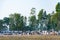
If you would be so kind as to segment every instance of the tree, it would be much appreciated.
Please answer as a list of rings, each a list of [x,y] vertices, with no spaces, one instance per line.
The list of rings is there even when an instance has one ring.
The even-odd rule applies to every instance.
[[[58,2],[56,6],[56,18],[55,18],[57,21],[57,30],[60,30],[60,2]]]
[[[35,10],[37,9],[33,8],[32,7],[31,12],[30,14],[35,15],[36,10],[35,12]]]
[[[35,16],[31,16],[29,22],[30,20],[30,25],[34,30],[34,28],[36,25],[36,17]]]
[[[9,15],[9,21],[10,19],[9,24],[10,30],[16,30],[16,28],[14,22],[14,15],[12,14]]]
[[[58,21],[60,21],[60,2],[58,2],[56,6],[56,10],[57,16]]]
[[[4,22],[4,26],[8,27],[6,29],[8,32],[9,30],[9,18],[8,17],[4,17],[3,20]]]
[[[0,20],[0,31],[6,30],[6,26],[2,25],[4,24],[4,21],[2,20]]]
[[[58,16],[56,12],[54,15],[53,14],[51,18],[52,24],[52,25],[56,31],[57,23],[58,20],[57,17]]]
[[[39,29],[40,30],[43,31],[41,30],[46,30],[47,29],[46,25],[47,23],[47,19],[46,10],[45,12],[42,8],[39,12],[38,17],[38,19],[39,23],[38,21],[39,27],[38,25]]]
[[[4,19],[3,20],[6,25],[9,25],[9,18],[8,17],[4,17]]]
[[[60,2],[58,2],[56,6],[56,12],[60,12]]]
[[[36,24],[36,19],[35,12],[35,8],[32,8],[31,10],[31,14],[30,12],[31,16],[29,18],[29,27],[32,29],[30,30],[35,30]]]
[[[27,17],[24,17],[23,20],[25,28],[27,24],[26,25],[27,21]]]
[[[23,16],[19,15],[21,14],[16,13],[14,14],[10,14],[9,19],[10,17],[10,30],[19,30],[17,31],[22,30],[23,30],[24,23],[23,22]]]
[[[38,20],[41,20],[42,18],[43,10],[42,8],[39,12],[38,16]]]
[[[47,16],[48,22],[47,27],[47,31],[48,30],[52,29],[51,22],[51,15],[49,13]]]

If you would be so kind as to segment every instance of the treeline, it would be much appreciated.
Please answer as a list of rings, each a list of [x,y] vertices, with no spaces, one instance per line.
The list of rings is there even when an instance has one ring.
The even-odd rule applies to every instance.
[[[45,24],[47,28],[45,29],[47,30],[51,30],[52,29],[56,30],[60,30],[60,3],[57,3],[56,8],[55,6],[56,12],[54,12],[46,14],[46,11],[43,10],[45,9],[41,9],[39,12],[37,16],[39,18],[36,18],[35,12],[36,14],[35,10],[37,9],[33,8],[31,9],[30,16],[28,19],[30,20],[28,20],[29,24],[28,22],[29,25],[27,25],[27,17],[22,16],[20,13],[18,13],[10,14],[9,17],[5,17],[2,19],[0,19],[0,31],[7,30],[7,27],[9,27],[9,30],[13,30],[14,32],[14,30],[18,31],[22,30],[20,31],[26,31],[30,30],[30,31],[34,30],[38,30],[43,28],[39,28],[39,24],[40,24],[42,20],[46,20]],[[42,27],[42,26],[41,25],[41,27]]]

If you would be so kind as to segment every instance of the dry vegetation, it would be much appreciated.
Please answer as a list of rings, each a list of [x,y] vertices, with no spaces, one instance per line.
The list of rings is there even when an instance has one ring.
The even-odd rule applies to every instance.
[[[13,35],[9,35],[11,36],[5,35],[6,36],[2,35],[4,36],[0,36],[0,40],[60,40],[60,36],[55,36],[47,35],[49,36],[44,35],[46,36],[42,36],[40,35],[41,36],[37,35],[33,35],[29,36],[23,35],[25,36]]]

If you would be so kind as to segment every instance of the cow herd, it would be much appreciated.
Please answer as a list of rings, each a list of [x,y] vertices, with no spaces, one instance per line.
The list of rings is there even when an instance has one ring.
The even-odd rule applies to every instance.
[[[21,31],[4,31],[0,32],[1,35],[60,35],[60,31],[56,32],[58,31],[23,31],[25,32]]]

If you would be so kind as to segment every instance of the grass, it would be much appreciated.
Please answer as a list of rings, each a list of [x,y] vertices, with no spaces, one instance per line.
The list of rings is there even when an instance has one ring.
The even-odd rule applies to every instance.
[[[55,35],[56,36],[48,35],[43,36],[39,35],[31,35],[29,36],[25,35],[21,36],[17,35],[9,35],[11,36],[7,35],[2,35],[4,36],[0,36],[0,40],[60,40],[60,36],[57,36]]]

